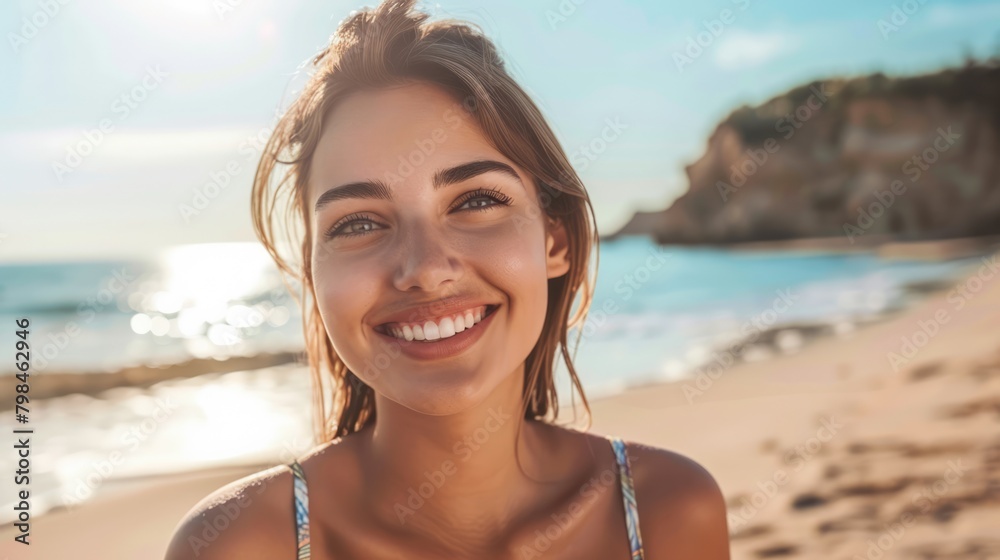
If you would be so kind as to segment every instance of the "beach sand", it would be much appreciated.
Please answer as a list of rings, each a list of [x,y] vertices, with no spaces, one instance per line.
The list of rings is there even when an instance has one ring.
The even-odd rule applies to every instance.
[[[635,440],[672,449],[694,458],[714,474],[728,500],[733,559],[780,558],[928,558],[973,559],[1000,558],[1000,272],[983,282],[970,276],[888,321],[864,327],[848,338],[821,338],[797,354],[734,367],[716,380],[702,379],[703,392],[694,380],[640,389],[594,403],[594,431],[618,433]],[[900,355],[894,368],[889,352]],[[904,349],[903,336],[915,345]]]
[[[592,402],[593,431],[675,450],[700,462],[715,476],[728,500],[733,558],[930,558],[971,559],[1000,558],[1000,273],[978,282],[972,276],[883,322],[861,328],[845,336],[817,339],[796,353],[751,363],[736,363],[696,379],[637,388]],[[100,558],[104,560],[161,558],[175,525],[192,505],[216,488],[263,467],[251,466],[160,477],[121,484],[73,510],[59,510],[32,520],[31,547],[13,544],[13,528],[0,530],[0,558],[39,559]],[[903,337],[913,342],[915,354],[905,358]],[[889,352],[901,355],[893,368]]]

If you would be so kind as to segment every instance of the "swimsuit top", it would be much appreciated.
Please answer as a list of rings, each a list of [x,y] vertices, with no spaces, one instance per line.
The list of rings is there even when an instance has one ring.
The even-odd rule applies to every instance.
[[[617,462],[624,506],[626,525],[631,551],[631,560],[643,560],[643,549],[630,463],[624,441],[616,437],[609,437]],[[310,546],[308,502],[307,486],[304,471],[296,459],[289,466],[294,476],[294,503],[297,543],[297,560],[311,560]]]

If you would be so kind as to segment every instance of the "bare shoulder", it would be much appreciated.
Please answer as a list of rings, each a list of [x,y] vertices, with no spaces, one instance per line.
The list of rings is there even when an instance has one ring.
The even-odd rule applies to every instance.
[[[679,453],[638,443],[628,442],[627,447],[631,465],[645,555],[650,560],[671,559],[730,560],[726,500],[715,478],[699,463]]]
[[[294,555],[296,547],[293,511],[293,483],[291,471],[287,466],[280,465],[242,478],[216,490],[196,504],[179,523],[175,530],[165,556],[165,560],[211,560],[235,558],[250,560],[289,557]]]

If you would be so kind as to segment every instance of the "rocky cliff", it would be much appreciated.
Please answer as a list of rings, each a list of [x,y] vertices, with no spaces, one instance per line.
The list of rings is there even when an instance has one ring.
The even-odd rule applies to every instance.
[[[879,74],[859,78],[826,80],[800,86],[757,107],[744,106],[734,111],[711,133],[704,156],[686,167],[689,189],[664,211],[639,213],[614,235],[651,234],[661,243],[722,243],[814,237],[841,236],[853,241],[885,237],[907,239],[1000,234],[1000,59],[987,62],[968,61],[963,67],[920,76],[894,78]]]

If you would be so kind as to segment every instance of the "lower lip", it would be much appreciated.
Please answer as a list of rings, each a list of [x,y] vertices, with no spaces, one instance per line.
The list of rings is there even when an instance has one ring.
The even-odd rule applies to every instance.
[[[375,331],[380,336],[399,345],[401,352],[411,358],[422,360],[436,360],[451,357],[460,353],[477,342],[482,337],[493,318],[499,310],[498,306],[494,311],[472,327],[450,337],[430,342],[414,340],[409,341]]]

